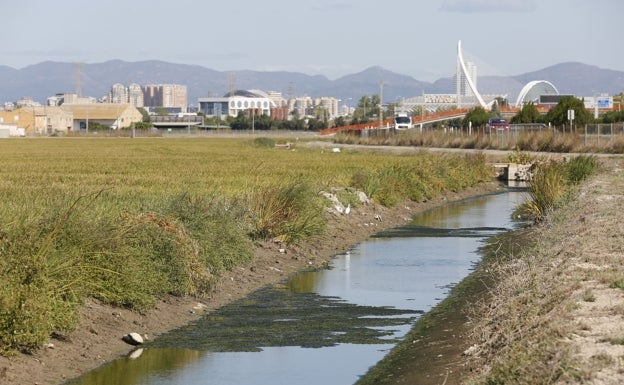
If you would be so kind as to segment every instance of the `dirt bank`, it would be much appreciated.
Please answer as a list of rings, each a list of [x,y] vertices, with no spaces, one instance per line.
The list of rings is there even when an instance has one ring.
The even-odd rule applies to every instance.
[[[0,384],[40,384],[57,385],[113,359],[127,354],[132,348],[122,341],[121,337],[130,332],[136,332],[153,338],[169,330],[182,326],[223,305],[265,285],[279,282],[295,272],[308,268],[319,267],[329,262],[332,257],[365,240],[376,232],[403,224],[416,213],[436,206],[500,189],[498,183],[490,182],[458,193],[454,193],[423,203],[408,202],[392,208],[373,205],[363,206],[353,209],[349,215],[328,214],[328,227],[324,234],[297,245],[285,246],[270,242],[257,245],[255,260],[250,264],[223,275],[210,298],[168,298],[160,303],[155,309],[144,314],[140,314],[123,309],[110,307],[91,300],[84,305],[80,324],[76,331],[66,336],[57,336],[51,340],[49,345],[32,354],[20,354],[9,358],[0,356]]]
[[[397,348],[369,373],[361,384],[408,384],[413,385],[498,383],[531,384],[589,384],[612,385],[624,383],[624,321],[624,272],[622,268],[624,225],[621,218],[624,207],[624,171],[622,158],[601,157],[602,170],[581,185],[577,195],[539,224],[502,238],[494,247],[496,251],[488,262],[456,287],[449,298],[421,318],[416,327]]]

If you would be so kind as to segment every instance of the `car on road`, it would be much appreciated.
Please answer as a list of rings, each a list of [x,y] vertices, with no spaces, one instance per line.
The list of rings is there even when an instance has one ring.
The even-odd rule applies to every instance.
[[[485,126],[491,130],[494,129],[498,131],[508,131],[510,127],[510,126],[509,122],[505,119],[501,118],[490,118]]]

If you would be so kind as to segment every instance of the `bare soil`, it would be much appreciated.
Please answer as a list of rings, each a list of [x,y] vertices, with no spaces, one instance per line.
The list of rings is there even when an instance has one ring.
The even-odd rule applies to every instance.
[[[58,385],[83,373],[130,352],[133,347],[122,341],[122,336],[133,331],[152,339],[165,332],[180,327],[229,302],[243,297],[247,294],[266,285],[276,283],[301,270],[321,267],[329,263],[334,256],[365,240],[377,232],[403,224],[408,221],[415,213],[455,201],[497,190],[501,187],[494,181],[456,193],[450,193],[445,196],[421,203],[407,202],[392,208],[375,205],[366,205],[355,208],[347,215],[328,212],[328,225],[324,234],[295,245],[285,245],[273,242],[266,242],[257,245],[254,262],[221,275],[215,290],[209,298],[171,297],[162,300],[155,309],[142,314],[127,309],[111,307],[90,299],[83,306],[79,328],[68,336],[55,336],[48,345],[31,354],[20,354],[10,357],[0,357],[0,384],[15,384]]]

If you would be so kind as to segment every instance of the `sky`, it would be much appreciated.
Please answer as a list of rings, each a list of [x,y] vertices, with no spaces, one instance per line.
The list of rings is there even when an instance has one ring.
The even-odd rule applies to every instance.
[[[322,74],[333,80],[375,66],[426,81],[451,76],[456,68],[457,44],[460,39],[465,60],[475,62],[479,75],[512,76],[534,71],[564,62],[573,61],[624,72],[624,1],[620,0],[353,0],[230,0],[208,1],[186,0],[167,1],[161,0],[38,0],[20,1],[0,0],[3,4],[3,38],[1,44],[0,64],[18,69],[45,61],[95,63],[117,59],[132,62],[151,60],[198,65],[220,71],[256,70],[301,72],[310,75]]]

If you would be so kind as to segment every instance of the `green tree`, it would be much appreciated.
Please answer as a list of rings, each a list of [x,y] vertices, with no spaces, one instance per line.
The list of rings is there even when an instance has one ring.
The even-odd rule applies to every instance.
[[[508,104],[508,99],[505,98],[501,96],[499,96],[495,98],[496,104],[500,107],[507,107],[509,103]]]
[[[254,130],[270,130],[275,126],[273,125],[274,121],[268,116],[263,114],[262,115],[258,115],[253,117],[253,119],[251,119],[253,126]],[[250,118],[248,118],[249,122]]]
[[[481,107],[475,107],[468,112],[463,120],[463,126],[468,127],[471,121],[473,127],[478,127],[485,126],[488,121],[494,115],[485,111],[485,109]]]
[[[368,121],[371,114],[372,105],[371,100],[369,96],[366,95],[361,97],[355,110],[354,110],[352,123],[355,124],[364,123]]]
[[[352,124],[364,123],[370,121],[373,116],[379,116],[380,110],[380,105],[381,99],[379,95],[374,95],[370,97],[367,95],[361,97],[355,110],[353,116]]]
[[[380,95],[373,95],[371,99],[371,112],[369,116],[370,117],[374,115],[376,115],[378,118],[382,112],[381,109],[381,99]]]
[[[234,118],[229,117],[228,119],[229,125],[233,130],[247,130],[251,129],[251,122],[245,115],[243,111],[239,111],[238,115]]]
[[[496,102],[492,104],[491,113],[494,115],[499,116],[499,112],[500,113],[498,102],[497,104]]]
[[[314,106],[312,110],[312,115],[315,119],[327,122],[329,118],[329,113],[325,107],[325,106],[319,104],[319,105]]]
[[[398,104],[396,103],[389,103],[387,106],[387,112],[386,110],[387,116],[394,116],[397,111],[398,107]]]
[[[142,115],[142,121],[143,123],[147,123],[151,122],[151,118],[148,112],[145,108],[139,107],[138,110]]]
[[[358,102],[358,108],[369,109],[371,108],[372,103],[371,98],[367,95],[363,95]]]
[[[138,123],[134,123],[134,128],[137,129],[141,129],[143,130],[152,128],[152,126],[153,126],[151,122],[136,122]]]
[[[624,111],[608,111],[602,118],[602,122],[605,123],[611,123],[620,122],[624,121]]]
[[[511,123],[519,124],[520,123],[536,123],[542,121],[541,116],[539,112],[533,102],[530,102],[525,104],[517,114],[511,119]]]
[[[333,127],[340,127],[348,125],[345,119],[344,116],[340,116],[334,119]]]
[[[292,119],[290,120],[282,120],[275,123],[278,129],[280,129],[292,131],[301,131],[306,130],[306,125],[304,120],[302,119]]]
[[[583,100],[572,96],[568,96],[562,98],[557,105],[550,110],[546,115],[546,121],[551,123],[556,126],[561,126],[565,124],[569,124],[568,115],[568,110],[574,110],[575,117],[574,118],[574,125],[583,125],[592,122],[593,118],[591,113],[585,108]]]
[[[327,128],[327,122],[314,118],[310,118],[308,121],[308,130],[313,131],[319,131],[323,129]]]

